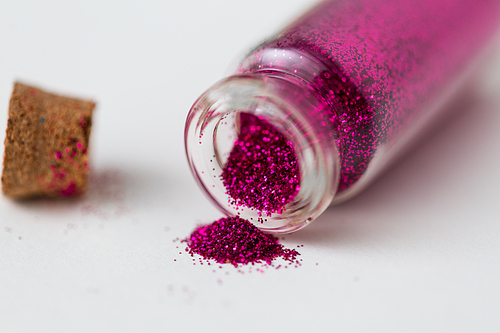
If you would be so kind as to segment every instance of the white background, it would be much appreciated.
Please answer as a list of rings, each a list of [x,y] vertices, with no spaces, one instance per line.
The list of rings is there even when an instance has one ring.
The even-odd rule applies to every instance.
[[[198,189],[188,169],[183,149],[183,130],[186,113],[199,94],[230,71],[244,52],[311,5],[307,0],[199,1],[15,1],[2,1],[0,13],[0,138],[3,142],[7,116],[8,102],[14,80],[35,84],[52,91],[94,99],[98,103],[91,139],[91,182],[88,197],[79,200],[15,202],[0,196],[0,332],[254,332],[258,331],[315,332],[500,332],[500,48],[493,54],[482,82],[470,86],[451,107],[453,113],[365,192],[342,206],[332,207],[307,229],[287,236],[283,243],[290,248],[299,245],[303,266],[259,271],[245,267],[195,265],[174,239],[186,237],[200,223],[208,223],[221,216]]]

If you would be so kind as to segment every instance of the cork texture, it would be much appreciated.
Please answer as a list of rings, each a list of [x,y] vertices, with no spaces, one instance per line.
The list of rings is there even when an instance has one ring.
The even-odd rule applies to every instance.
[[[4,194],[16,199],[22,199],[41,196],[60,197],[80,195],[85,191],[88,169],[88,146],[93,110],[96,106],[93,102],[55,95],[30,86],[19,83],[15,83],[9,106],[8,123],[6,133],[4,159],[2,178],[2,189]]]

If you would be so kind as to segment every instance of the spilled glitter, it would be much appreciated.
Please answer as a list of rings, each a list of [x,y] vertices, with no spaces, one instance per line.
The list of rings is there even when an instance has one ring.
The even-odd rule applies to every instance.
[[[203,265],[203,258],[209,266],[211,261],[215,261],[216,263],[223,264],[227,263],[237,267],[244,265],[260,263],[271,265],[274,260],[280,258],[289,263],[299,267],[300,262],[296,257],[300,255],[295,249],[288,249],[279,243],[278,238],[264,233],[246,220],[236,217],[228,217],[217,220],[211,224],[198,227],[190,236],[182,241],[187,244],[186,251],[193,256],[193,261],[196,262],[194,255],[200,255],[199,263]]]
[[[294,198],[300,189],[300,172],[296,154],[290,141],[272,125],[260,117],[247,113],[240,113],[240,132],[221,174],[221,178],[229,196],[234,200],[230,203],[239,206],[246,206],[257,210],[269,216],[272,213],[281,213],[284,206]]]

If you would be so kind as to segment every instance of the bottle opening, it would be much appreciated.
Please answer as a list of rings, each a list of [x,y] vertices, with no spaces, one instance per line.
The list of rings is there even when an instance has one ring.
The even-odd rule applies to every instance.
[[[334,195],[338,180],[338,156],[332,132],[321,119],[323,105],[304,88],[281,78],[258,75],[238,75],[222,81],[205,92],[192,107],[187,119],[185,136],[187,156],[196,179],[210,199],[227,215],[237,215],[248,220],[265,231],[276,233],[284,233],[297,230],[308,224],[328,207]]]

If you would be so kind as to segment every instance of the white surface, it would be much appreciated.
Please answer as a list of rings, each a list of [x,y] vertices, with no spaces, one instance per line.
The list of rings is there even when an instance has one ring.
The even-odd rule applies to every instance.
[[[500,135],[500,61],[494,62],[479,95],[467,96],[447,121],[365,192],[348,203],[330,209],[307,229],[286,237],[283,243],[290,248],[301,243],[302,267],[248,273],[245,267],[242,274],[232,267],[197,266],[172,239],[189,235],[197,223],[212,221],[220,216],[198,189],[189,173],[183,151],[183,128],[186,111],[201,92],[226,74],[241,54],[307,7],[308,0],[252,1],[211,1],[117,1],[45,2],[4,1],[0,7],[0,127],[2,142],[6,125],[8,100],[15,78],[52,90],[95,99],[98,103],[91,141],[93,182],[88,198],[69,202],[39,201],[19,204],[0,197],[0,332],[237,332],[276,331],[299,332],[500,332]]]

